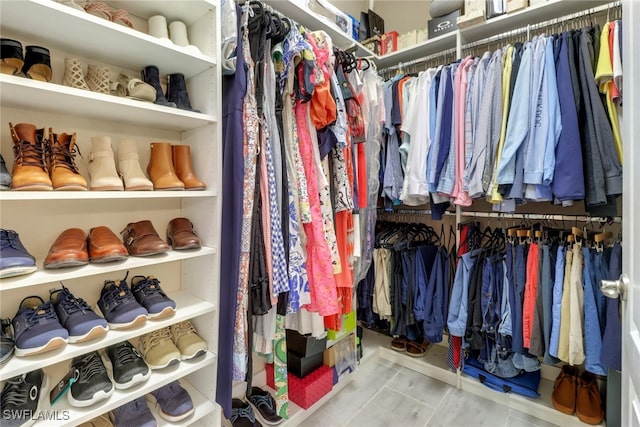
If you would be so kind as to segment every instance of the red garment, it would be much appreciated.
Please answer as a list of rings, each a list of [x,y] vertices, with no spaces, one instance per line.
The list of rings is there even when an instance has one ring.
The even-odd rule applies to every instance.
[[[610,57],[611,61],[613,62],[614,55],[613,51],[614,41],[614,37],[615,21],[611,21],[609,27],[609,34],[608,41]],[[610,95],[612,100],[615,100],[620,97],[619,90],[616,85],[615,81],[612,77],[611,91]],[[613,64],[611,69],[613,70]]]
[[[451,336],[450,344],[451,348],[449,350],[452,356],[452,360],[453,366],[457,369],[461,369],[461,351],[462,337]],[[460,233],[460,242],[457,253],[456,263],[456,267],[462,255],[463,255],[469,251],[468,237],[469,233],[469,224],[463,224]]]
[[[539,254],[538,245],[535,243],[530,243],[527,257],[526,274],[525,290],[523,306],[523,320],[522,324],[523,330],[523,344],[525,348],[530,348],[531,334],[533,327],[538,279],[539,269]]]

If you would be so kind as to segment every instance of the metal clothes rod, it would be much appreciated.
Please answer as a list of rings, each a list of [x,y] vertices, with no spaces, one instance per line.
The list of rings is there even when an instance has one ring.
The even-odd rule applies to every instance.
[[[622,3],[618,0],[618,1],[613,2],[560,17],[554,18],[549,20],[512,30],[480,40],[472,42],[462,45],[461,50],[467,50],[479,46],[487,45],[503,39],[518,35],[526,32],[528,34],[539,29],[565,22],[570,21],[606,11],[613,8],[620,7]]]
[[[591,217],[583,215],[566,215],[544,214],[522,213],[477,212],[473,211],[461,211],[460,214],[463,217],[506,219],[546,220],[547,221],[567,221],[590,222],[607,222],[622,223],[622,217],[618,216],[612,217]],[[396,209],[392,211],[387,211],[380,207],[381,214],[404,214],[408,215],[415,214],[431,215],[431,210],[415,209]],[[451,211],[445,211],[443,215],[455,216],[457,212]]]
[[[395,70],[422,63],[427,62],[433,59],[445,56],[456,53],[456,48],[451,48],[432,54],[419,58],[405,62],[400,62],[399,64],[390,66],[377,71],[383,73]]]

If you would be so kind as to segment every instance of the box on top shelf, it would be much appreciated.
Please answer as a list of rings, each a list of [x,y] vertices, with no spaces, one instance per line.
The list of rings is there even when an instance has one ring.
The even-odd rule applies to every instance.
[[[485,0],[465,0],[464,7],[464,14],[458,17],[457,20],[458,26],[462,28],[466,27],[486,21],[485,14],[486,4]]]
[[[428,23],[429,39],[431,39],[450,32],[454,31],[458,28],[457,19],[460,15],[460,10],[456,10],[447,15],[429,20]]]
[[[398,48],[399,50],[407,48],[413,46],[418,43],[417,37],[418,30],[412,30],[408,32],[400,35],[399,34],[398,41]]]
[[[381,36],[381,55],[389,54],[395,52],[398,48],[398,31],[391,31]]]
[[[300,356],[304,357],[323,352],[326,348],[326,338],[317,339],[309,335],[303,335],[294,330],[286,329],[286,340],[287,350],[294,352]]]
[[[340,339],[350,332],[356,330],[357,324],[356,311],[352,309],[352,311],[344,315],[342,319],[342,326],[340,330],[327,329],[327,339],[334,341]]]

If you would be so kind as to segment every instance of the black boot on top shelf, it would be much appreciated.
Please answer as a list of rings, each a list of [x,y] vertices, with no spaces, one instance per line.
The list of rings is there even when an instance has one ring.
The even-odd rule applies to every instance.
[[[178,108],[192,111],[200,113],[200,110],[192,109],[190,102],[188,93],[186,88],[186,84],[184,75],[180,73],[168,74],[167,98],[170,102],[174,102]]]
[[[176,108],[176,104],[167,100],[160,84],[159,71],[158,66],[150,65],[141,70],[141,75],[144,82],[154,87],[156,91],[156,98],[154,102],[159,105]]]

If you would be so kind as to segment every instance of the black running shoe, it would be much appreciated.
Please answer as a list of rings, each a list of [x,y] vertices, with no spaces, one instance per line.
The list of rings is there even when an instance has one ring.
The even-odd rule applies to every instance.
[[[47,382],[47,378],[42,369],[38,369],[34,371],[8,379],[5,384],[0,395],[0,405],[2,417],[0,423],[4,427],[24,427],[31,426],[38,418],[38,409],[41,401],[43,401],[48,388]]]
[[[71,386],[68,395],[68,399],[70,404],[75,407],[85,407],[107,398],[113,393],[114,387],[109,378],[104,365],[97,351],[73,358],[71,366],[75,371],[75,381]]]
[[[149,368],[142,357],[134,347],[128,341],[124,341],[108,347],[106,353],[112,365],[112,376],[114,384],[117,389],[126,389],[145,381],[149,378],[151,372]]]

